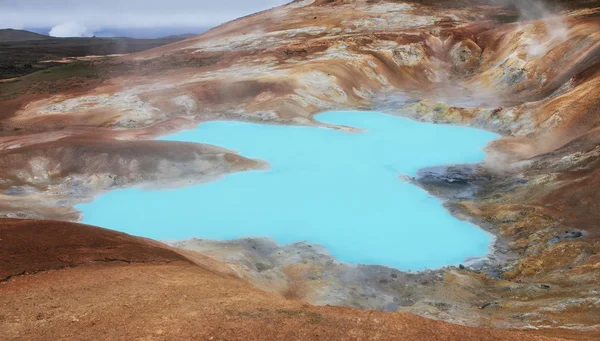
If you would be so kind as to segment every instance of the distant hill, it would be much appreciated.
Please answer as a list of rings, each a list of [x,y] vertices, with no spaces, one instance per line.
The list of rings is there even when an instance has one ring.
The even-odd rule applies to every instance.
[[[93,55],[103,55],[134,53],[172,43],[195,36],[195,34],[186,34],[154,39],[112,38],[58,38],[46,36],[26,31],[8,30],[0,30],[0,79],[5,79],[18,77],[59,65],[61,63],[50,63],[42,61],[57,60],[72,57],[81,57]],[[4,37],[13,40],[3,40]]]
[[[49,36],[27,31],[23,30],[7,29],[0,29],[0,43],[8,42],[27,41],[42,40],[51,39],[51,37]]]
[[[187,39],[195,37],[199,35],[200,34],[190,33],[186,33],[188,34],[184,34],[172,35],[166,36],[160,39]]]

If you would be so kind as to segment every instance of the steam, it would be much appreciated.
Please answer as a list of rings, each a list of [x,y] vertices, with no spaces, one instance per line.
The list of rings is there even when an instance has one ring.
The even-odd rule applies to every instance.
[[[541,0],[531,0],[527,1],[519,0],[494,0],[502,4],[514,7],[518,10],[523,21],[542,20],[546,31],[546,36],[541,39],[538,37],[532,39],[533,41],[528,49],[528,53],[533,56],[542,56],[548,51],[549,45],[553,43],[566,41],[568,37],[568,27],[564,17],[556,14]]]
[[[49,35],[55,37],[91,37],[95,34],[91,30],[84,25],[74,22],[67,22],[54,27],[50,30]]]

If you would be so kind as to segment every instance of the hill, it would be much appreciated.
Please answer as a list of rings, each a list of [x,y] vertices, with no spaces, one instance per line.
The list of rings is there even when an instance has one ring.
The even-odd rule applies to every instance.
[[[0,29],[0,43],[12,42],[21,41],[29,41],[50,39],[52,38],[49,36],[23,30],[7,29]]]
[[[12,39],[3,42],[0,38],[0,79],[4,79],[18,77],[59,65],[61,60],[68,58],[73,58],[89,56],[100,56],[132,53],[154,48],[189,38],[194,35],[180,35],[154,39],[112,38],[57,38],[44,36],[21,30],[19,34],[7,34],[7,37]],[[19,37],[23,38],[39,36],[39,39],[18,39]]]
[[[0,250],[0,325],[4,340],[92,340],[145,339],[168,340],[366,340],[493,341],[544,341],[559,340],[522,332],[512,332],[457,326],[404,313],[389,314],[345,308],[311,306],[257,290],[239,278],[225,265],[193,252],[182,253],[156,242],[90,226],[48,221],[0,220],[0,239],[4,246]]]

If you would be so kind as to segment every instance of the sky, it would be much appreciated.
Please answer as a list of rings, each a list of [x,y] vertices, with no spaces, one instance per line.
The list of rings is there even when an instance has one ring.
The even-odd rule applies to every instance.
[[[63,37],[70,36],[132,36],[138,38],[149,38],[174,34],[197,33],[239,17],[291,2],[291,0],[0,0],[0,28],[29,29],[40,33]]]

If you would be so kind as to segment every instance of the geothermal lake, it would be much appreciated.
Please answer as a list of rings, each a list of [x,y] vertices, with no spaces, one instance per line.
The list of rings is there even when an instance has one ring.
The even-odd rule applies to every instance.
[[[399,174],[415,175],[417,170],[424,167],[456,163],[472,163],[484,160],[483,147],[498,136],[485,131],[462,127],[428,124],[374,112],[327,112],[315,117],[323,122],[360,128],[363,132],[353,133],[324,128],[268,125],[225,121],[203,123],[197,129],[168,136],[164,140],[197,142],[218,145],[238,152],[245,157],[267,160],[272,169],[231,174],[217,181],[183,188],[151,191],[136,189],[115,190],[99,196],[93,203],[77,205],[83,212],[85,223],[116,229],[131,234],[162,240],[197,238],[225,240],[246,237],[269,237],[282,244],[304,241],[322,245],[342,262],[384,265],[404,270],[417,270],[458,264],[467,258],[487,255],[492,236],[473,225],[455,218],[444,208],[441,202],[418,187],[400,180]]]

